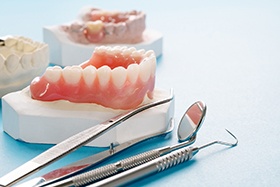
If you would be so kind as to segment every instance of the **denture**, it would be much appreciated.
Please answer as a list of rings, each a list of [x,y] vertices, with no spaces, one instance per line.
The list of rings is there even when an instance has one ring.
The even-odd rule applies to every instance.
[[[81,21],[73,23],[69,25],[64,25],[60,27],[66,32],[69,38],[73,41],[77,43],[87,44],[94,43],[106,44],[121,43],[138,43],[143,40],[142,35],[145,29],[145,19],[146,15],[142,12],[133,10],[128,12],[110,11],[106,11],[94,8],[91,8],[83,12]]]
[[[33,99],[44,101],[67,100],[76,103],[95,103],[107,107],[115,109],[129,109],[134,108],[142,103],[145,97],[152,100],[155,81],[156,59],[155,55],[153,51],[137,50],[133,47],[129,48],[116,46],[117,47],[109,47],[101,46],[95,48],[91,59],[79,65],[73,66],[67,66],[63,68],[56,66],[47,68],[44,74],[40,77],[35,78],[30,85],[31,95]]]
[[[42,74],[48,65],[49,63],[49,50],[47,44],[37,42],[25,37],[19,36],[4,36],[0,41],[0,97],[10,92],[19,90],[29,85],[33,78]]]

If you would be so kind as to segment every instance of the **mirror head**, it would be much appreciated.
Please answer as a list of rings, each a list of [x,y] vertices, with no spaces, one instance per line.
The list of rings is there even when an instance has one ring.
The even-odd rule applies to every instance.
[[[178,128],[177,134],[179,141],[184,141],[192,139],[194,137],[201,126],[204,120],[206,113],[206,107],[205,103],[201,101],[198,101],[196,102],[190,106],[184,114],[180,121]]]

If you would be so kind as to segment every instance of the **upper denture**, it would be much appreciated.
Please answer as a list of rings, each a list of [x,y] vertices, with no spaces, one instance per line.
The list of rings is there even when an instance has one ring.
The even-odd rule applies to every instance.
[[[62,28],[67,34],[69,38],[75,42],[84,44],[95,43],[107,44],[108,43],[138,43],[143,40],[142,35],[145,29],[145,20],[146,16],[143,12],[139,11],[120,12],[118,11],[106,11],[98,9],[92,8],[83,13],[81,22],[75,22],[68,26],[62,26]]]
[[[42,77],[34,79],[31,84],[30,87],[32,98],[45,101],[50,101],[62,99],[80,103],[94,103],[115,109],[130,109],[140,105],[146,95],[151,98],[154,89],[155,79],[156,59],[153,51],[137,50],[135,48],[119,47],[106,47],[102,46],[96,48],[90,60],[77,66],[69,66],[62,68],[56,66],[48,68]]]

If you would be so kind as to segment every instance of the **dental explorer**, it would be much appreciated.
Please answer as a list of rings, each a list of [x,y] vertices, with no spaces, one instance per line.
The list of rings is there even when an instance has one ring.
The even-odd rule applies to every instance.
[[[160,157],[161,156],[183,147],[188,146],[195,142],[197,133],[201,126],[204,120],[206,113],[206,108],[207,108],[205,103],[201,101],[197,101],[190,106],[184,114],[181,119],[179,125],[177,133],[178,138],[181,143],[176,144],[172,146],[167,146],[149,151],[124,159],[112,164],[106,165],[102,167],[83,173],[74,176],[54,183],[53,184],[47,183],[43,183],[37,186],[61,187],[64,186],[83,186],[100,180],[132,168],[142,164]]]
[[[234,143],[230,143],[221,141],[214,141],[199,147],[192,147],[182,148],[174,151],[168,154],[131,169],[118,174],[100,181],[92,184],[87,187],[97,187],[103,186],[110,187],[123,185],[134,180],[139,179],[148,175],[149,175],[160,172],[177,165],[182,163],[188,161],[193,158],[193,156],[197,154],[200,150],[215,144],[219,144],[232,147],[236,146],[238,142],[238,140],[230,131],[226,130],[235,140],[235,142]]]

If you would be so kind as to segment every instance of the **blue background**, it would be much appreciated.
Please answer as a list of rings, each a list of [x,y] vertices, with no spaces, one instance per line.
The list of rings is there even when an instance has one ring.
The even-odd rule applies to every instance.
[[[202,151],[191,161],[163,172],[132,183],[131,186],[257,186],[280,186],[279,140],[280,130],[279,124],[280,120],[280,51],[280,1],[259,0],[249,1],[243,0],[183,1],[179,0],[167,1],[154,0],[132,1],[122,0],[70,1],[62,0],[58,1],[12,0],[1,2],[0,21],[0,36],[9,35],[22,35],[38,41],[43,41],[42,26],[56,25],[74,20],[80,9],[87,5],[109,10],[121,10],[126,11],[134,9],[144,11],[147,15],[147,28],[156,29],[164,34],[163,54],[158,60],[156,83],[156,87],[165,89],[174,88],[175,94],[175,117],[177,125],[182,115],[188,106],[197,100],[202,100],[206,102],[208,109],[205,122],[200,131],[195,146],[217,139],[232,140],[224,129],[229,129],[239,138],[239,145],[231,150],[217,145]],[[16,141],[3,132],[0,132],[0,177],[47,149],[52,145],[30,144]],[[166,140],[160,139],[144,143],[126,151],[108,162],[111,162],[153,148],[161,146],[175,144],[177,140],[175,130],[171,139]],[[32,176],[38,176],[46,172],[101,150],[100,149],[84,147]],[[2,124],[0,117],[0,129]]]

